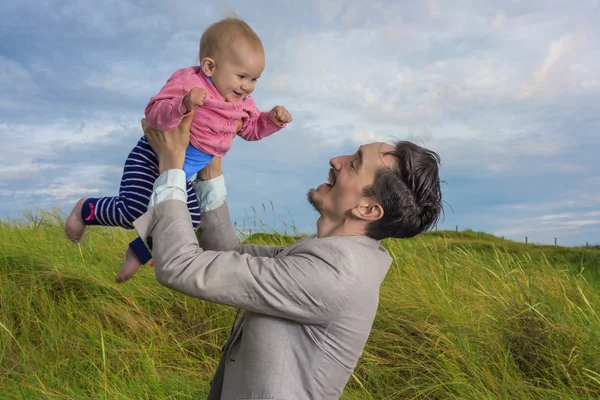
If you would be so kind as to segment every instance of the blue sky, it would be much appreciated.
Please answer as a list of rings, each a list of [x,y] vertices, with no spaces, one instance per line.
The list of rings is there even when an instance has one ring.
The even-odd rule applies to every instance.
[[[142,134],[138,124],[146,104],[175,69],[195,65],[199,38],[207,25],[223,17],[227,6],[248,22],[263,39],[268,65],[253,95],[262,110],[279,104],[287,107],[295,119],[289,127],[264,141],[249,143],[237,139],[224,161],[231,212],[238,223],[254,221],[252,205],[263,215],[262,204],[274,203],[275,215],[269,210],[263,219],[271,227],[294,223],[300,231],[314,232],[316,215],[304,198],[308,189],[326,181],[329,157],[354,152],[358,145],[376,140],[409,139],[437,151],[442,159],[443,196],[448,204],[441,228],[468,228],[533,242],[577,245],[600,242],[600,162],[595,156],[600,148],[600,68],[600,1],[577,1],[376,1],[343,0],[230,2],[208,5],[186,0],[26,1],[0,3],[0,133],[3,144],[0,148],[0,218],[19,218],[24,210],[57,207],[66,213],[80,196],[116,195],[125,157]]]

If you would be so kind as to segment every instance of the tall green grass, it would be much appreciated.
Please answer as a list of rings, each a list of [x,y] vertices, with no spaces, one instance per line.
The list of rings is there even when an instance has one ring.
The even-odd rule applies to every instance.
[[[450,232],[433,232],[414,239],[383,241],[395,260],[382,288],[380,307],[368,344],[342,399],[583,399],[600,397],[600,284],[597,278],[600,251],[501,243],[490,237],[467,237]],[[64,238],[62,220],[54,214],[41,213],[26,223],[0,222],[0,398],[15,399],[167,399],[204,398],[237,310],[174,293],[157,284],[151,268],[144,267],[133,280],[120,286],[113,282],[128,242],[134,237],[134,232],[107,228],[89,229],[81,245],[73,245]],[[256,234],[247,239],[258,244],[290,244],[294,236]]]

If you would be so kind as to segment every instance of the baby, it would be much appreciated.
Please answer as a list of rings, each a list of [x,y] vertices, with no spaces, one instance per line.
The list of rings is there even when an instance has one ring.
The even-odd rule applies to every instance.
[[[187,202],[194,229],[200,222],[200,212],[191,182],[197,172],[207,165],[213,158],[225,155],[231,147],[234,136],[238,135],[247,141],[256,141],[267,137],[285,127],[293,118],[283,106],[277,106],[268,112],[260,112],[250,95],[265,67],[265,56],[261,40],[248,24],[236,17],[230,17],[209,26],[201,37],[199,57],[201,65],[177,70],[167,81],[161,90],[150,101],[145,110],[146,118],[150,125],[161,130],[168,131],[178,126],[184,117],[197,107],[194,114],[190,131],[190,140],[183,169],[187,179]],[[132,223],[147,210],[154,183],[159,174],[157,157],[146,138],[142,137],[126,159],[118,197],[80,198],[66,220],[65,233],[70,240],[78,243],[88,225],[118,226],[132,230]],[[116,278],[117,282],[122,282],[130,278],[140,266],[151,260],[151,254],[139,237],[130,243],[126,253],[124,265]]]

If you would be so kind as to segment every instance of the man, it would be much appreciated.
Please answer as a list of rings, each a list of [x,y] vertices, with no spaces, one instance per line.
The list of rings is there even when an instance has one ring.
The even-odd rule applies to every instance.
[[[308,193],[309,201],[320,215],[316,235],[304,238],[287,248],[249,245],[239,246],[224,198],[225,191],[219,164],[211,166],[200,175],[208,180],[197,182],[200,203],[204,212],[198,232],[193,231],[186,203],[185,176],[182,168],[189,137],[190,116],[174,131],[164,133],[151,128],[142,120],[144,132],[158,156],[160,176],[156,183],[149,210],[133,224],[152,252],[157,280],[163,285],[181,293],[244,310],[225,345],[220,363],[211,384],[209,399],[338,399],[361,355],[376,315],[380,286],[391,264],[391,257],[378,241],[385,237],[408,238],[425,231],[435,224],[442,208],[437,154],[408,142],[395,144],[373,143],[361,146],[355,154],[337,157],[330,161],[329,180]]]

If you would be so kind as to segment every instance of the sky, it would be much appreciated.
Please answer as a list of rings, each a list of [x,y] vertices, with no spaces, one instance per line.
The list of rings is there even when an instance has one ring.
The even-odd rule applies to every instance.
[[[306,191],[326,181],[331,157],[354,153],[359,145],[375,141],[409,140],[438,152],[442,161],[441,178],[445,212],[438,229],[474,229],[521,241],[575,245],[600,243],[600,161],[595,156],[600,149],[600,23],[600,0],[458,1],[305,0],[204,2],[182,0],[30,1],[0,2],[0,155],[0,218],[21,219],[24,211],[56,208],[67,214],[80,196],[117,195],[124,160],[141,135],[140,123],[146,104],[176,69],[196,65],[199,38],[208,25],[224,17],[228,7],[251,25],[263,41],[268,62],[252,96],[264,111],[283,104],[295,119],[289,126],[265,140],[249,143],[237,138],[223,162],[231,216],[242,227],[283,230],[314,233],[317,215],[306,201]]]

